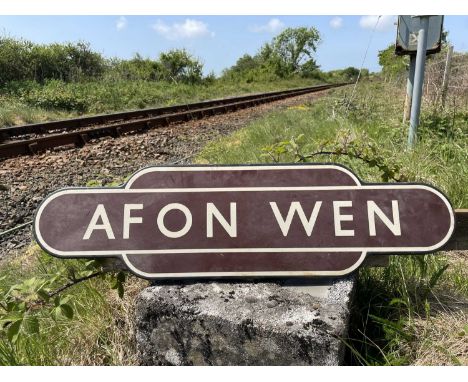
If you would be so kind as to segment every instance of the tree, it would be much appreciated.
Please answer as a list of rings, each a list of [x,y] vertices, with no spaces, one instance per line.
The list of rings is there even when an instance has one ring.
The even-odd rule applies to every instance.
[[[346,81],[355,81],[359,75],[360,70],[354,67],[348,67],[342,70],[342,75]],[[368,75],[368,70],[367,73]]]
[[[161,64],[157,61],[147,58],[143,58],[140,54],[136,53],[131,60],[125,60],[113,59],[109,65],[119,74],[117,75],[126,80],[136,80],[155,81],[159,80],[163,77]]]
[[[234,65],[229,69],[233,71],[233,72],[237,72],[239,73],[248,71],[254,69],[258,67],[260,63],[258,59],[248,54],[245,54],[237,60],[235,65]]]
[[[301,66],[300,71],[302,77],[307,78],[314,78],[319,79],[322,77],[322,73],[319,69],[319,67],[316,63],[314,59],[310,59]]]
[[[401,74],[405,73],[407,66],[409,62],[408,56],[396,56],[394,52],[395,48],[395,44],[392,44],[385,49],[378,52],[378,56],[379,60],[379,64],[382,68],[382,73],[386,78],[390,78],[395,77]]]
[[[51,44],[35,44],[27,40],[8,38],[0,38],[0,85],[12,81],[34,80],[40,82],[52,79],[56,79],[66,81],[71,81],[78,80],[84,77],[98,77],[102,75],[106,68],[105,60],[100,53],[93,52],[88,44],[83,42],[62,44],[55,43]]]
[[[198,83],[202,81],[203,75],[203,64],[197,59],[192,56],[184,49],[175,49],[159,55],[159,60],[163,73],[163,78],[168,81],[190,83]]]
[[[303,77],[314,78],[319,78],[321,74],[318,66],[313,58],[315,52],[320,41],[320,36],[318,31],[313,27],[301,27],[297,28],[287,28],[273,39],[270,43],[265,43],[254,56],[246,54],[238,59],[235,65],[223,72],[223,77],[238,80],[242,79],[248,82],[260,80],[274,80],[278,78],[284,78],[295,74]]]
[[[33,75],[33,70],[31,62],[31,50],[33,46],[31,42],[21,39],[17,40],[9,37],[0,37],[0,86],[10,81],[15,81],[20,80],[31,79]]]
[[[288,74],[297,73],[300,71],[302,65],[313,59],[312,57],[315,52],[320,41],[320,36],[318,30],[313,27],[308,28],[304,27],[297,28],[287,28],[272,40],[271,47],[271,58],[278,60],[281,68]]]

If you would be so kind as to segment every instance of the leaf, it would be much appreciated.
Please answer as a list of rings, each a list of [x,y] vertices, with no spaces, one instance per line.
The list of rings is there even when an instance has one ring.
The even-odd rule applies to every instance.
[[[56,321],[60,318],[61,314],[61,309],[60,307],[56,307],[51,310],[51,316],[54,321]]]
[[[12,343],[16,343],[18,339],[23,320],[20,320],[16,321],[9,326],[7,332],[7,336],[8,340]]]
[[[13,301],[9,301],[7,304],[6,308],[7,312],[11,312],[15,310],[18,310],[16,309],[17,307],[17,303]]]
[[[17,321],[21,320],[24,318],[24,314],[22,312],[12,311],[1,317],[0,318],[0,327],[2,327],[3,328],[6,324],[13,323]]]
[[[74,314],[73,310],[71,306],[67,304],[63,304],[59,306],[61,307],[60,308],[62,313],[66,318],[71,319],[72,319]]]
[[[70,301],[71,297],[72,296],[68,295],[60,299],[60,305],[62,305],[66,304]]]
[[[93,274],[94,272],[93,270],[89,270],[87,271],[83,271],[79,273],[79,277],[81,278],[82,277],[87,277]]]
[[[117,279],[118,281],[123,283],[124,281],[125,283],[126,277],[126,276],[124,272],[119,272],[117,275]]]
[[[37,291],[37,295],[41,298],[46,302],[49,302],[50,296],[49,298],[49,294],[44,290],[42,289]]]
[[[445,271],[449,266],[449,264],[446,264],[434,274],[432,275],[430,280],[429,283],[429,288],[431,288],[432,289],[436,284],[439,279]]]
[[[408,304],[407,302],[402,299],[398,298],[394,298],[390,301],[389,305],[391,306],[392,305],[397,305],[395,304],[407,306]]]
[[[392,329],[404,338],[405,340],[410,341],[412,340],[412,336],[405,332],[402,327],[400,323],[391,321],[371,314],[369,314],[369,318],[370,317],[375,321],[381,324],[385,327],[391,328]]]
[[[115,280],[110,280],[113,282],[111,286],[111,289],[117,289],[119,284],[121,283],[118,280],[114,279]]]
[[[123,298],[124,294],[124,287],[122,283],[119,283],[118,286],[117,290],[119,298]]]
[[[39,321],[37,317],[35,316],[29,316],[24,319],[24,331],[29,334],[38,334],[39,332]]]

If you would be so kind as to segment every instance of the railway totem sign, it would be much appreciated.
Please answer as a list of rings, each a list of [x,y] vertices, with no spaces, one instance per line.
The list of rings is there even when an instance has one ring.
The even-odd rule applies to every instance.
[[[99,257],[120,257],[132,272],[144,278],[294,276],[341,276],[356,270],[366,257],[375,253],[420,253],[438,250],[448,241],[454,229],[454,213],[447,198],[435,188],[420,184],[364,184],[348,169],[338,165],[322,164],[290,165],[151,167],[136,172],[121,188],[73,188],[60,190],[48,196],[39,207],[35,217],[34,231],[38,244],[50,254],[62,258]]]

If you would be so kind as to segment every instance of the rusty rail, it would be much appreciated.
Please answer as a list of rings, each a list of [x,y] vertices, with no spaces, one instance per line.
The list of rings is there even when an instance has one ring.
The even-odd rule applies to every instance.
[[[200,102],[189,104],[108,114],[65,120],[19,126],[4,128],[0,129],[0,141],[32,134],[41,135],[36,137],[9,141],[0,144],[0,159],[21,155],[33,154],[56,147],[70,145],[80,147],[86,144],[89,140],[108,136],[117,137],[123,134],[141,132],[154,128],[166,126],[172,123],[180,123],[213,115],[228,113],[236,110],[282,99],[342,86],[347,84],[333,84],[294,89]]]

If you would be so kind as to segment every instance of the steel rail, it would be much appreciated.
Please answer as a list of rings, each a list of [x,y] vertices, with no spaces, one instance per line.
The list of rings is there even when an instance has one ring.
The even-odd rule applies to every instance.
[[[82,128],[97,125],[116,123],[131,119],[152,117],[166,114],[224,104],[253,99],[262,96],[269,96],[292,93],[303,90],[312,90],[317,88],[317,86],[264,93],[259,93],[236,97],[203,101],[194,103],[155,108],[142,109],[115,113],[94,115],[70,119],[31,124],[19,126],[6,127],[0,129],[0,136],[4,139],[29,134],[45,133],[56,130]],[[318,85],[321,87],[326,85]]]
[[[142,132],[152,128],[167,126],[172,123],[179,123],[202,118],[213,115],[226,113],[243,108],[256,106],[260,104],[309,93],[329,89],[347,84],[332,84],[273,92],[193,103],[153,109],[147,109],[66,120],[20,126],[0,129],[4,137],[8,137],[32,134],[45,134],[45,135],[27,139],[17,140],[0,144],[0,159],[21,155],[33,154],[56,147],[70,145],[80,147],[86,144],[89,140],[108,136],[115,137],[129,133]],[[66,132],[53,134],[49,133],[61,129]],[[72,129],[80,129],[69,132]]]

